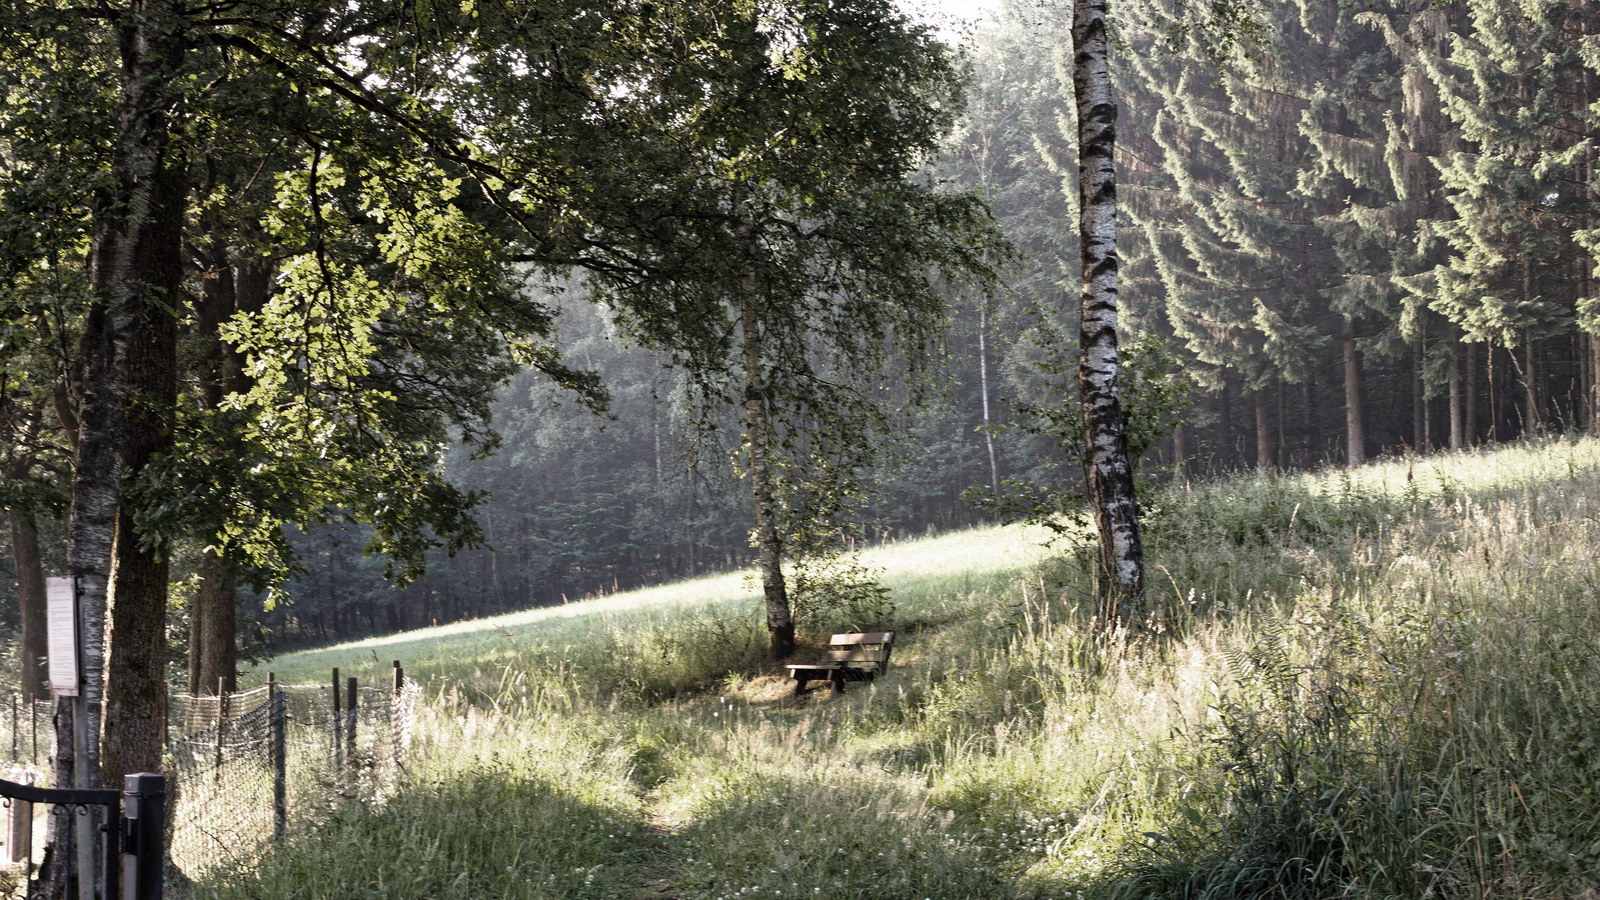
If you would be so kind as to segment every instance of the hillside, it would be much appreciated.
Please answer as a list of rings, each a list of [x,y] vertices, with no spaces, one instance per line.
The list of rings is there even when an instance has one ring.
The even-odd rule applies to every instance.
[[[298,836],[250,877],[198,888],[202,897],[862,897],[1580,897],[1600,888],[1600,781],[1600,610],[1600,440],[1541,443],[1302,475],[1244,475],[1153,495],[1147,520],[1155,595],[1165,610],[1162,632],[1133,640],[1091,638],[1084,569],[1070,546],[1040,549],[1041,534],[1000,527],[883,548],[871,554],[894,593],[900,644],[889,676],[835,698],[819,692],[797,703],[757,653],[762,638],[755,603],[738,575],[704,580],[283,657],[269,664],[285,680],[321,678],[332,665],[359,672],[400,657],[428,686],[417,757],[405,793],[382,809],[349,809],[316,833]]]

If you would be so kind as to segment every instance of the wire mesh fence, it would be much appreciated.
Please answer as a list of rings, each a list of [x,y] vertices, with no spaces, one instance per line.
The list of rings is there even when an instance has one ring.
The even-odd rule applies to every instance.
[[[288,829],[313,823],[343,802],[382,802],[397,786],[409,746],[420,688],[416,681],[401,676],[397,665],[393,686],[359,686],[354,679],[317,685],[269,685],[249,690],[212,695],[179,694],[170,698],[165,768],[169,786],[168,863],[173,886],[223,868],[248,868]],[[31,772],[45,779],[53,740],[52,703],[27,704],[19,700],[11,707],[0,707],[0,756],[10,755],[12,773]],[[0,898],[8,895],[0,877]]]

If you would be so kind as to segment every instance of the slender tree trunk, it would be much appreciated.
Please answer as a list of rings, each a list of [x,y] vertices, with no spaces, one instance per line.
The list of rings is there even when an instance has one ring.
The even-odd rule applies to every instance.
[[[1239,464],[1233,439],[1233,400],[1230,380],[1224,371],[1220,390],[1218,436],[1222,450],[1221,454],[1213,454],[1214,461],[1220,455],[1224,468],[1231,469]]]
[[[993,496],[998,497],[1001,489],[998,471],[997,456],[992,428],[988,368],[987,345],[988,305],[987,299],[979,302],[978,339],[981,411],[984,437],[990,472],[990,484]]]
[[[1276,397],[1276,422],[1275,465],[1281,470],[1287,470],[1290,466],[1288,455],[1289,439],[1286,406],[1286,382],[1281,378],[1277,380]]]
[[[1138,519],[1138,508],[1118,388],[1118,256],[1116,248],[1116,183],[1114,163],[1116,109],[1109,70],[1108,0],[1075,0],[1072,34],[1079,157],[1079,234],[1082,277],[1079,386],[1088,444],[1086,457],[1089,495],[1099,539],[1100,617],[1107,626],[1139,621],[1145,612],[1143,551]]]
[[[1489,427],[1489,441],[1494,442],[1500,441],[1500,431],[1504,417],[1503,405],[1504,401],[1503,379],[1497,371],[1496,360],[1499,352],[1492,341],[1486,344],[1486,378],[1487,382],[1490,420]]]
[[[1536,342],[1530,338],[1524,341],[1524,363],[1522,377],[1524,385],[1526,412],[1524,416],[1524,436],[1536,435],[1543,430],[1544,424],[1541,406],[1542,401]]]
[[[752,287],[740,305],[741,350],[744,373],[744,425],[748,449],[748,464],[755,518],[755,539],[764,595],[770,652],[773,658],[785,658],[794,652],[795,632],[782,567],[783,548],[773,487],[773,475],[770,457],[770,424],[763,379],[763,359],[760,330],[755,307],[757,301]]]
[[[1479,424],[1477,342],[1465,344],[1464,387],[1464,430],[1465,446],[1469,448],[1478,445],[1480,422]]]
[[[1301,384],[1301,395],[1303,438],[1302,466],[1308,469],[1318,465],[1320,452],[1314,438],[1319,430],[1319,420],[1316,414],[1316,394],[1312,380],[1309,378]]]
[[[17,581],[20,618],[20,686],[24,699],[29,701],[46,699],[48,695],[47,674],[43,660],[47,652],[45,622],[46,595],[45,576],[33,509],[20,506],[11,509],[8,514],[12,534],[13,558]]]
[[[1463,403],[1463,385],[1461,360],[1462,350],[1461,343],[1452,341],[1449,349],[1448,394],[1450,427],[1449,436],[1449,449],[1459,451],[1466,447],[1466,433]]]
[[[1265,389],[1254,391],[1255,443],[1256,468],[1267,469],[1272,467],[1274,455],[1271,430],[1270,414],[1267,394]]]
[[[1361,374],[1356,339],[1354,318],[1346,317],[1343,336],[1344,386],[1346,414],[1346,460],[1349,467],[1357,467],[1366,461],[1366,444],[1362,397]]]
[[[1426,452],[1430,449],[1427,419],[1427,407],[1424,364],[1424,339],[1420,336],[1412,343],[1412,445],[1419,452]]]
[[[1589,428],[1591,432],[1600,433],[1600,336],[1589,334],[1588,339],[1590,381],[1588,395],[1591,413]]]
[[[1174,466],[1174,479],[1181,484],[1187,484],[1189,480],[1187,463],[1190,453],[1188,446],[1188,427],[1182,424],[1175,426],[1172,435]]]

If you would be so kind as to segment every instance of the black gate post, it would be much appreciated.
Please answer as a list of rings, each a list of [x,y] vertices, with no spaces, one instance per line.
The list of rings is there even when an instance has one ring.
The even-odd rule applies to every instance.
[[[163,900],[163,870],[165,854],[166,778],[161,774],[141,773],[124,776],[123,802],[126,824],[122,859],[121,900]]]

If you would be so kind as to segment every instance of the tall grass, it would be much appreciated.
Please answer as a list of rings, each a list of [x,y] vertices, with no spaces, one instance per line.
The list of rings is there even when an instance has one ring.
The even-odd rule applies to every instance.
[[[250,879],[197,887],[202,896],[389,897],[1163,897],[1600,897],[1600,442],[1580,439],[1378,464],[1353,472],[1245,475],[1151,496],[1148,534],[1160,629],[1134,638],[1095,634],[1083,555],[1070,546],[1039,552],[1039,535],[994,528],[879,551],[904,633],[889,676],[838,697],[786,698],[787,685],[760,662],[757,607],[736,578],[698,582],[277,660],[280,674],[401,656],[433,682],[424,745],[407,792],[379,810],[355,810],[270,857]]]

